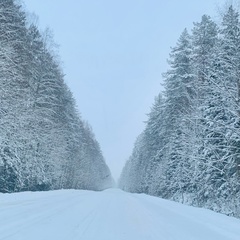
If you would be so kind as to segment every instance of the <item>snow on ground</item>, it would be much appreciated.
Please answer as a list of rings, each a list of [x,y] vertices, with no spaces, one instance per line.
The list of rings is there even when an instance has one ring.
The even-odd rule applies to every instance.
[[[207,210],[187,206],[177,203],[141,194],[135,194],[127,193],[117,189],[110,189],[102,192],[85,191],[77,190],[64,190],[45,192],[32,192],[9,194],[0,194],[0,240],[111,240],[219,240],[240,240],[240,220],[233,218]]]

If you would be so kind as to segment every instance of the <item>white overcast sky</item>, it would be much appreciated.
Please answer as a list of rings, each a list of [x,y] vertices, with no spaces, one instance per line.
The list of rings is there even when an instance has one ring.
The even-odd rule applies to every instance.
[[[119,177],[123,165],[130,155],[136,138],[144,128],[144,123],[147,119],[146,115],[149,111],[155,96],[162,90],[161,83],[162,79],[161,74],[167,70],[168,66],[166,61],[170,52],[170,47],[173,47],[185,27],[191,30],[193,23],[200,21],[203,14],[208,14],[217,20],[218,8],[223,6],[225,0],[25,0],[25,7],[30,12],[34,12],[39,18],[39,27],[43,29],[48,26],[54,33],[54,40],[60,45],[59,52],[64,67],[65,79],[75,98],[83,119],[88,120],[92,127],[96,137],[100,144],[107,163],[110,168],[115,179]]]

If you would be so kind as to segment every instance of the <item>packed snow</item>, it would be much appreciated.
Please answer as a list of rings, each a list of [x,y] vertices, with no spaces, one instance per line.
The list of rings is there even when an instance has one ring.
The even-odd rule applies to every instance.
[[[44,192],[31,192],[8,194],[0,194],[0,240],[7,240],[96,240],[215,240],[240,240],[240,220],[207,210],[186,206],[181,204],[142,194],[133,194],[124,192],[118,189],[110,189],[100,192],[77,190],[63,190]]]

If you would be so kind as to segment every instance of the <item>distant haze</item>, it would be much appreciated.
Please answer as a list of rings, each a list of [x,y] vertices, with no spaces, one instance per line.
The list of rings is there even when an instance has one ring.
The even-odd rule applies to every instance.
[[[89,121],[100,144],[107,163],[111,169],[114,179],[118,178],[125,162],[130,155],[136,138],[144,128],[144,122],[147,118],[146,114],[149,112],[155,96],[163,89],[161,85],[162,81],[161,74],[168,69],[167,60],[171,46],[174,46],[185,26],[190,30],[193,22],[200,21],[203,14],[209,14],[213,19],[217,19],[218,9],[226,1],[220,0],[172,0],[168,1],[154,0],[123,0],[119,1],[105,0],[70,0],[66,1],[62,0],[25,0],[26,9],[39,15],[39,23],[42,29],[48,26],[54,31],[54,40],[60,45],[59,52],[64,67],[65,79],[75,98],[83,119]]]

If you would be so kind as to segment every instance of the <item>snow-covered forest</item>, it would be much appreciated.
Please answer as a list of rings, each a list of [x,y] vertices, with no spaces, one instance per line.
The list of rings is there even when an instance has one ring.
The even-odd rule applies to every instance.
[[[213,21],[210,16],[204,15],[200,22],[195,23],[190,33],[185,28],[175,46],[172,48],[169,59],[169,70],[163,75],[165,91],[157,96],[149,114],[145,129],[136,140],[133,151],[122,172],[119,183],[121,188],[127,191],[150,194],[192,205],[207,208],[233,216],[240,217],[240,88],[240,30],[239,13],[233,6],[229,6],[222,15],[221,20],[218,24]]]
[[[98,143],[95,138],[90,126],[81,118],[78,112],[72,95],[64,80],[64,76],[50,31],[40,32],[37,26],[26,17],[26,13],[18,2],[13,0],[0,0],[0,7],[0,133],[0,192],[12,192],[30,190],[44,190],[66,188],[101,190],[112,185],[112,178],[109,170],[104,160]]]

